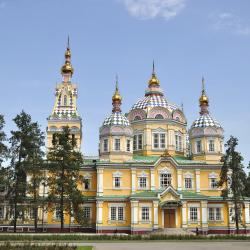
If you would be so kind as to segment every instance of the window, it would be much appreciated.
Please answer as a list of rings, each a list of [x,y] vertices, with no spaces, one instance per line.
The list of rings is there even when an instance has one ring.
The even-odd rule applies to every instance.
[[[124,208],[122,207],[118,207],[118,219],[119,221],[123,221],[124,219]]]
[[[160,175],[160,184],[161,188],[164,188],[170,185],[171,185],[171,173],[164,173]]]
[[[142,207],[141,211],[141,215],[142,221],[149,221],[149,207]]]
[[[29,217],[30,219],[34,219],[35,217],[34,212],[34,208],[31,207],[29,210]]]
[[[103,142],[103,151],[106,152],[108,151],[108,139],[104,139]]]
[[[211,178],[210,181],[210,186],[212,189],[216,189],[217,187],[217,183],[216,178]]]
[[[139,135],[134,135],[133,140],[133,149],[136,150],[141,150],[142,148],[142,134],[137,134]]]
[[[209,140],[209,152],[214,152],[215,151],[214,140]]]
[[[209,221],[221,221],[222,219],[221,208],[219,207],[213,207],[215,208],[210,207],[209,209],[208,207],[208,217]]]
[[[120,151],[120,139],[116,138],[115,139],[115,143],[114,147],[115,151]]]
[[[111,220],[115,221],[116,219],[116,207],[111,207]]]
[[[154,149],[165,149],[165,145],[166,143],[165,139],[166,139],[165,133],[153,133],[153,145]]]
[[[197,207],[190,207],[190,221],[194,222],[198,221],[198,211]]]
[[[122,178],[118,177],[115,177],[114,180],[114,187],[116,188],[120,188],[121,186],[121,180],[120,179]]]
[[[61,214],[59,207],[58,209],[57,207],[54,213],[54,219],[56,220],[60,220]]]
[[[124,207],[121,205],[112,205],[110,208],[110,220],[113,221],[123,221],[125,220],[124,211]]]
[[[127,152],[131,152],[130,151],[131,140],[127,139],[127,143],[126,148],[127,148]]]
[[[90,179],[85,179],[84,182],[84,190],[90,190]]]
[[[83,218],[87,220],[89,220],[91,217],[91,207],[86,207],[88,206],[84,207],[83,208]]]
[[[192,179],[190,178],[185,178],[185,188],[187,189],[191,189],[192,187]]]
[[[4,217],[4,207],[0,207],[0,219],[3,219]]]
[[[134,121],[141,120],[141,117],[139,116],[135,116]]]
[[[155,119],[164,119],[164,118],[161,114],[157,114],[155,117]]]
[[[64,102],[64,106],[67,106],[67,97],[68,96],[64,95],[64,100],[63,104]]]
[[[147,178],[145,177],[139,177],[139,188],[144,189],[147,187]]]
[[[175,134],[175,143],[176,151],[182,151],[182,136],[178,133],[179,134]]]
[[[201,141],[199,140],[200,141],[196,141],[196,151],[197,153],[201,153]]]

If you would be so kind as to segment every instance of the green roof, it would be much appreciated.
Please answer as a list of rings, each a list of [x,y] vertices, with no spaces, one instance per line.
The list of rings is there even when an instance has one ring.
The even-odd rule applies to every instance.
[[[143,191],[139,192],[135,192],[137,193],[131,195],[130,197],[133,198],[156,198],[158,194],[157,192],[151,191]]]
[[[202,161],[192,160],[190,158],[183,156],[173,156],[173,158],[177,163],[182,164],[198,165],[203,164],[207,165],[206,161]]]
[[[200,194],[200,193],[191,192],[187,192],[183,191],[185,192],[180,192],[178,193],[182,194],[182,198],[185,199],[207,199],[208,197],[208,196]]]

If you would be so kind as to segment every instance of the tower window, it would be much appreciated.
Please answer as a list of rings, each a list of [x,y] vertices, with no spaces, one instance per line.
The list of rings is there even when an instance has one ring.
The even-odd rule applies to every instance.
[[[136,134],[138,135],[134,135],[133,140],[133,149],[136,150],[141,150],[142,148],[142,134]]]
[[[179,134],[175,134],[175,143],[176,151],[182,151],[182,136],[178,133]]]
[[[196,151],[197,153],[201,153],[201,141],[199,140],[200,141],[196,141]]]
[[[68,96],[64,95],[64,100],[63,104],[64,102],[64,106],[67,106],[67,97]]]
[[[128,152],[132,151],[130,150],[131,146],[130,148],[131,142],[132,141],[128,139],[127,142],[126,149],[127,147],[127,152]]]
[[[114,180],[114,187],[116,188],[120,188],[121,186],[121,177],[115,177]]]
[[[155,119],[164,119],[164,118],[161,114],[157,114],[155,117]]]
[[[103,142],[103,151],[106,152],[108,151],[108,139],[104,139]]]
[[[185,178],[185,189],[191,189],[192,187],[192,179],[190,178]]]
[[[215,178],[211,178],[210,181],[210,186],[212,189],[216,189],[217,187],[217,180]]]
[[[115,138],[115,142],[114,147],[115,151],[120,151],[120,139],[119,138]]]
[[[215,150],[214,140],[209,140],[209,152],[214,152]]]

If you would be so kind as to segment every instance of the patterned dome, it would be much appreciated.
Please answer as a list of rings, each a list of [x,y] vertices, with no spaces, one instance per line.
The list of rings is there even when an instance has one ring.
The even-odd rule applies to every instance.
[[[117,112],[113,113],[108,117],[104,120],[103,125],[104,126],[118,125],[125,126],[130,126],[130,123],[128,119],[120,112]]]
[[[209,113],[205,113],[207,114],[203,114],[197,119],[195,121],[192,125],[192,128],[197,128],[214,127],[221,128],[221,126],[218,121],[217,121],[211,117]]]
[[[164,96],[160,95],[149,95],[140,100],[132,106],[131,110],[138,109],[145,109],[149,107],[162,107],[167,108],[171,111],[172,111],[179,108],[174,104],[168,103]]]

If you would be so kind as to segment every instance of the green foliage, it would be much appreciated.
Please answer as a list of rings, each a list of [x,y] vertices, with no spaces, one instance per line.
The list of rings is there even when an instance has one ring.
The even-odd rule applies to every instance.
[[[58,234],[34,235],[24,234],[20,235],[16,234],[12,235],[0,234],[0,241],[41,241],[51,242],[68,241],[73,241],[71,242],[79,241],[83,242],[84,241],[141,241],[170,240],[213,240],[243,240],[250,241],[250,236],[244,235],[230,235],[232,234],[224,235],[211,235],[206,236],[200,235],[199,236],[193,235],[166,235],[162,234],[136,235],[118,235],[120,234],[112,235],[95,235],[73,234]]]
[[[83,163],[83,157],[80,151],[76,147],[76,141],[75,137],[71,135],[69,127],[64,127],[62,133],[54,134],[53,139],[53,146],[49,149],[48,158],[49,173],[48,184],[50,188],[48,200],[53,204],[50,209],[58,209],[60,215],[61,227],[62,230],[64,226],[64,214],[65,212],[79,220],[81,211],[81,204],[83,201],[83,197],[81,191],[77,188],[77,183],[83,179],[80,175],[80,167]]]
[[[31,190],[30,186],[27,185],[27,175],[31,172],[35,173],[39,175],[38,167],[42,156],[41,148],[39,148],[43,145],[44,137],[37,122],[32,122],[30,115],[23,111],[13,119],[17,128],[15,131],[11,131],[11,135],[10,142],[11,143],[10,152],[11,162],[9,170],[9,175],[8,196],[12,209],[14,216],[13,222],[14,226],[14,231],[16,231],[16,227],[17,219],[19,215],[20,215],[24,221],[24,210],[26,209],[24,206],[24,202],[26,198],[26,192],[30,192]],[[38,182],[39,181],[35,181],[36,183],[34,187],[37,191]],[[34,182],[35,178],[34,175],[32,181]]]
[[[75,246],[61,246],[57,245],[45,246],[41,246],[32,244],[16,245],[18,244],[12,245],[9,242],[4,245],[0,246],[0,250],[34,250],[75,250],[78,248]]]
[[[238,144],[238,139],[232,136],[227,142],[225,146],[226,148],[226,152],[220,161],[224,164],[221,169],[220,179],[217,186],[222,187],[222,195],[225,199],[229,198],[233,201],[234,205],[234,213],[233,218],[236,223],[237,232],[239,232],[239,223],[241,220],[241,206],[243,205],[243,201],[245,192],[246,180],[246,176],[242,162],[243,158],[240,153],[236,151],[236,147]]]

